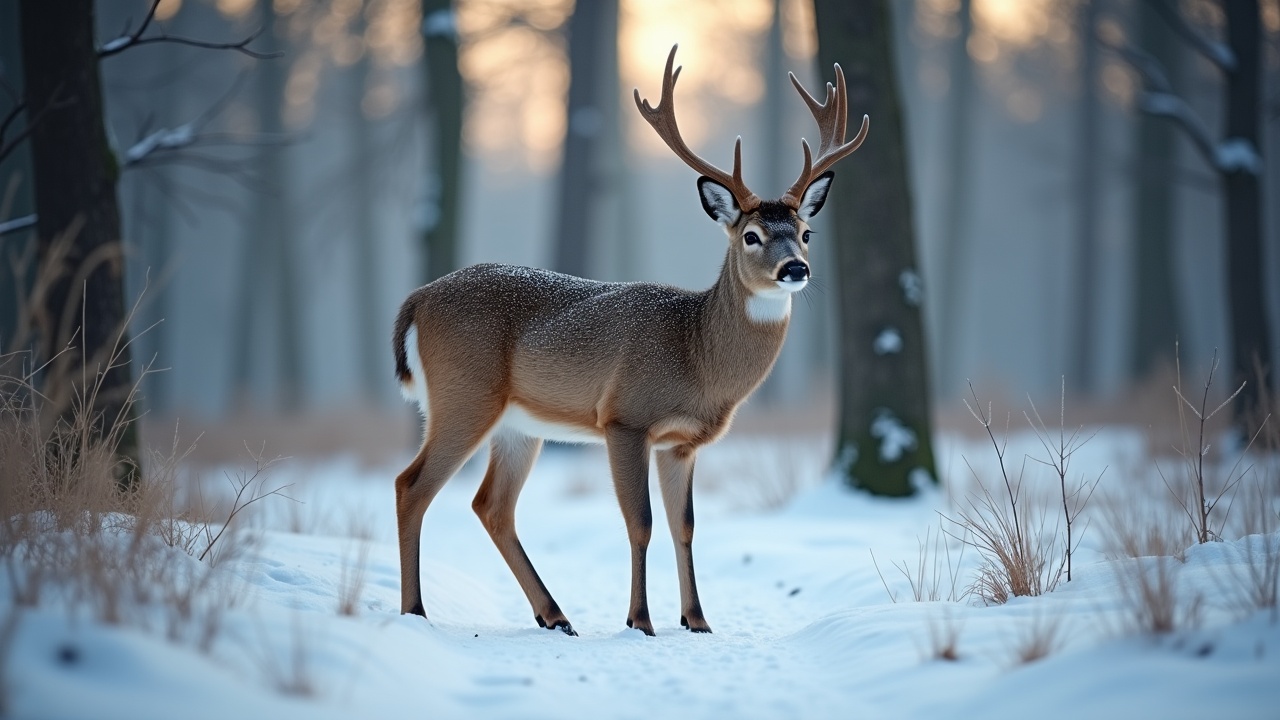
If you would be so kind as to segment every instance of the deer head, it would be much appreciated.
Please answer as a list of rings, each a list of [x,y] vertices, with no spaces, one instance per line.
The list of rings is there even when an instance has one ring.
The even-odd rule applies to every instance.
[[[818,124],[820,139],[817,159],[813,158],[808,142],[802,139],[804,166],[798,178],[778,200],[763,200],[745,185],[741,171],[741,137],[735,141],[733,173],[727,173],[693,153],[681,137],[674,111],[674,87],[682,68],[673,66],[678,44],[671,48],[665,67],[661,97],[657,108],[641,98],[638,88],[633,93],[640,113],[676,155],[700,175],[697,185],[704,211],[724,228],[730,239],[728,259],[739,281],[757,297],[784,295],[802,290],[809,280],[808,245],[811,234],[807,222],[823,208],[834,174],[830,167],[859,148],[867,136],[870,118],[864,114],[859,133],[846,143],[847,93],[842,68],[835,64],[836,86],[827,83],[825,101],[820,103],[804,89],[793,73],[788,75]]]

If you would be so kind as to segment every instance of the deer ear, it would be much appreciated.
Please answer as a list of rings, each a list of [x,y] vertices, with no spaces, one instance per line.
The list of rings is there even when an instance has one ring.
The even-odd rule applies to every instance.
[[[810,183],[803,195],[797,214],[803,220],[807,221],[818,213],[822,208],[826,200],[831,183],[834,177],[834,171],[826,171]]]
[[[742,213],[732,193],[729,189],[708,177],[702,175],[697,184],[702,204],[705,211],[711,218],[725,227],[729,227],[736,223]]]

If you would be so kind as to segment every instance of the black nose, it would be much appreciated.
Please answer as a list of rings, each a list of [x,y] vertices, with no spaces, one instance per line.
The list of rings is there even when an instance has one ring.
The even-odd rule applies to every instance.
[[[786,263],[779,272],[777,278],[780,281],[784,281],[797,282],[806,280],[809,276],[809,268],[805,262],[794,260]]]

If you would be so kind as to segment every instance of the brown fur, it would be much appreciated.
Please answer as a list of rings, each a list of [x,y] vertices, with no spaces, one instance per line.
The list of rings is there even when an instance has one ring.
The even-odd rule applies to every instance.
[[[628,624],[652,634],[645,593],[645,556],[652,529],[647,467],[652,446],[659,443],[674,447],[659,451],[659,475],[679,562],[683,623],[695,631],[710,631],[698,601],[692,566],[692,470],[697,449],[727,432],[737,406],[766,378],[785,337],[787,321],[760,323],[748,318],[746,304],[751,291],[770,287],[782,263],[808,254],[792,233],[766,239],[765,248],[749,255],[739,234],[749,225],[777,228],[780,216],[799,226],[795,212],[768,202],[759,212],[743,216],[730,230],[730,245],[718,282],[705,292],[693,292],[656,284],[599,283],[540,270],[483,264],[460,270],[412,293],[402,307],[394,336],[396,354],[418,352],[426,378],[412,378],[407,364],[397,361],[397,374],[405,381],[427,382],[429,396],[428,429],[422,449],[397,480],[397,509],[402,559],[402,611],[422,613],[418,549],[422,516],[435,493],[493,431],[506,407],[514,403],[539,420],[574,426],[606,440],[615,486],[631,540],[633,580]],[[490,465],[473,506],[528,597],[540,625],[573,631],[523,551],[514,529],[515,501],[542,442],[503,433],[493,438]],[[417,328],[417,348],[402,348],[409,326]]]

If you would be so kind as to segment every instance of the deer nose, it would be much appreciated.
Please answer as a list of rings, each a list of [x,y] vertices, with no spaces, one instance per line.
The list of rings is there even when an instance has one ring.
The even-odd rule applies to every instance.
[[[777,277],[777,281],[790,282],[799,282],[807,280],[810,274],[809,268],[806,263],[798,260],[793,260],[786,263],[779,271]]]

